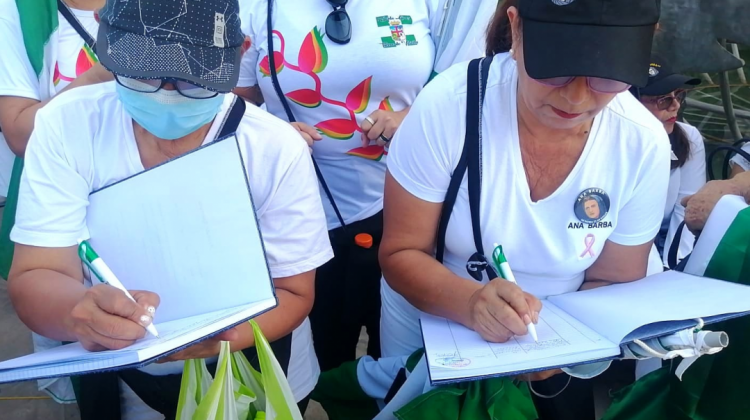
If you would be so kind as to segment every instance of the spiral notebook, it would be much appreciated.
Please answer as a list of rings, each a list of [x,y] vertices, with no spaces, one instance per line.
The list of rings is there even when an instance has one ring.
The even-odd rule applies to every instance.
[[[621,355],[620,346],[636,339],[644,340],[669,334],[695,326],[699,317],[707,324],[750,314],[750,287],[737,284],[670,271],[633,282],[550,297],[544,300],[539,322],[536,327],[540,342],[535,342],[529,335],[516,337],[505,343],[490,343],[468,328],[446,319],[427,315],[422,316],[421,325],[431,382],[434,385],[501,376],[506,376],[583,364],[616,358]]]
[[[147,290],[157,293],[161,300],[154,322],[160,338],[148,336],[123,350],[88,352],[77,343],[67,345],[0,363],[0,383],[81,374],[143,366],[250,319],[275,307],[277,302],[255,213],[244,164],[236,138],[231,136],[96,191],[90,195],[87,218],[89,242],[129,290]]]

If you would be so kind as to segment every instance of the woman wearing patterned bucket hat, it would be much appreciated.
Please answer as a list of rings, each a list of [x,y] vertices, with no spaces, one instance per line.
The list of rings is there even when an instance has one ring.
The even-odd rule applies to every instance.
[[[17,244],[9,281],[10,296],[23,322],[37,333],[55,340],[80,342],[87,350],[120,349],[140,338],[159,310],[159,297],[147,291],[133,292],[137,304],[116,289],[104,284],[91,287],[88,271],[82,269],[76,251],[77,240],[88,238],[87,207],[90,193],[190,152],[221,137],[231,122],[241,152],[278,303],[277,307],[256,318],[284,369],[288,364],[294,340],[310,340],[310,334],[298,335],[294,331],[310,329],[306,319],[313,302],[315,269],[333,257],[308,149],[291,126],[229,93],[236,86],[244,40],[240,27],[238,0],[204,0],[199,2],[174,0],[108,1],[101,11],[97,51],[102,64],[115,75],[115,81],[76,89],[56,99],[41,111],[26,153],[26,165],[21,182],[18,219],[10,238]],[[242,350],[253,363],[253,329],[247,323],[172,355],[164,363],[113,373],[82,376],[81,409],[84,418],[137,420],[175,418],[183,359],[205,358],[209,364],[218,354],[221,340],[230,341],[233,351]],[[98,376],[101,382],[87,382]],[[292,366],[288,376],[296,375]]]

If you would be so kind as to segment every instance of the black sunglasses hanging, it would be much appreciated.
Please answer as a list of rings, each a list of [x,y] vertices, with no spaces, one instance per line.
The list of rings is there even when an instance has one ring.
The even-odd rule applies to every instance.
[[[351,41],[352,29],[351,19],[345,9],[348,0],[326,0],[333,7],[333,11],[326,17],[325,28],[326,36],[332,41],[338,44],[346,44]]]

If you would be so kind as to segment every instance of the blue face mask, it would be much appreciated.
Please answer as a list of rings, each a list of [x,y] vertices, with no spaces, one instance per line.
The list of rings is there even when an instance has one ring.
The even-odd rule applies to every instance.
[[[167,140],[174,140],[185,136],[195,131],[215,118],[224,100],[224,94],[220,94],[215,97],[206,99],[194,99],[185,97],[175,90],[168,90],[162,89],[154,93],[146,93],[138,92],[116,84],[116,90],[120,100],[128,114],[140,125],[149,132],[159,138]]]

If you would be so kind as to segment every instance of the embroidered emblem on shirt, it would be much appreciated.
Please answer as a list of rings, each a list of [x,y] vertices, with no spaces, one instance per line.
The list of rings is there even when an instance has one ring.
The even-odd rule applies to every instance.
[[[378,27],[388,27],[391,33],[391,36],[381,37],[382,46],[385,48],[393,48],[400,45],[413,46],[419,44],[414,35],[407,35],[405,32],[404,25],[411,25],[414,23],[410,15],[402,15],[397,17],[385,16],[380,16],[376,18]]]
[[[576,0],[551,0],[555,5],[562,6],[568,5],[574,2]]]

